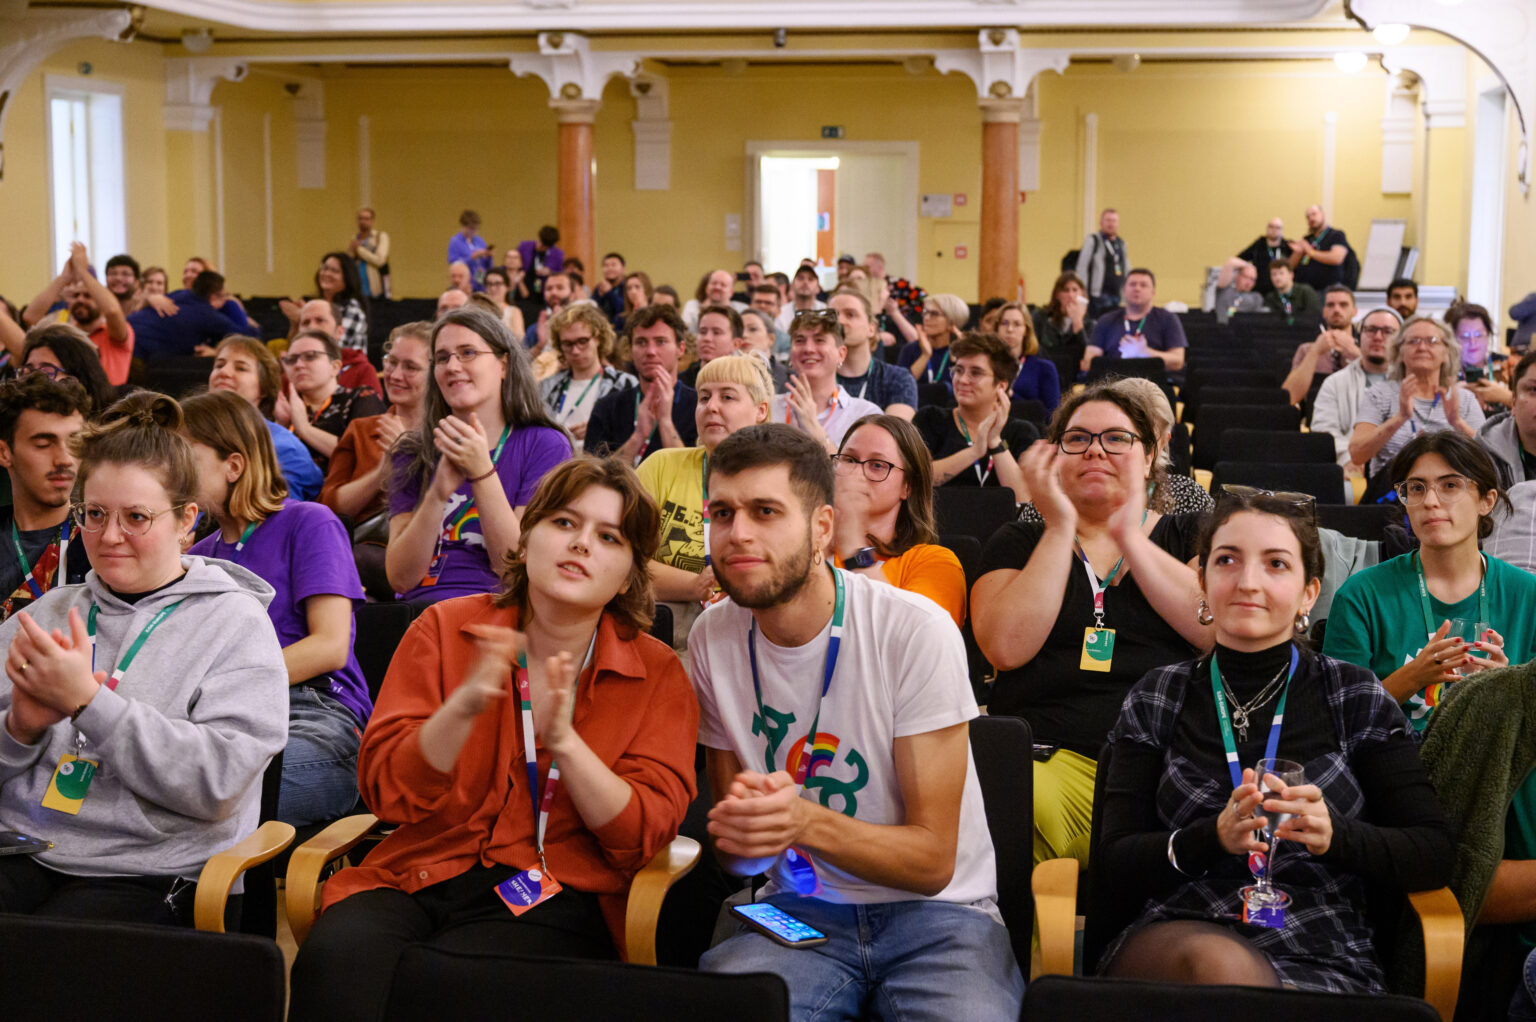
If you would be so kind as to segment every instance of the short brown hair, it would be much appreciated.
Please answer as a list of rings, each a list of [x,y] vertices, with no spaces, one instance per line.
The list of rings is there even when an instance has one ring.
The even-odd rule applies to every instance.
[[[510,552],[500,573],[503,588],[494,601],[498,606],[518,608],[520,624],[533,617],[535,610],[530,601],[526,560],[528,535],[538,524],[569,505],[589,489],[598,485],[618,492],[622,502],[620,530],[631,549],[632,562],[625,589],[611,598],[605,609],[618,619],[622,628],[636,634],[649,629],[653,619],[654,601],[648,566],[659,544],[661,520],[657,505],[632,468],[616,458],[601,459],[583,454],[565,461],[546,474],[522,514],[519,542],[514,552]]]
[[[190,443],[182,433],[183,417],[180,405],[169,396],[149,391],[139,391],[120,400],[70,441],[70,450],[80,461],[73,496],[76,502],[83,499],[84,485],[98,464],[130,464],[142,467],[156,474],[176,509],[196,501],[198,474]]]
[[[740,313],[734,308],[728,305],[716,304],[708,304],[699,309],[698,321],[702,322],[703,316],[712,314],[722,316],[727,319],[731,336],[736,339],[743,338],[743,323]]]
[[[649,328],[659,322],[664,323],[672,329],[680,350],[686,356],[691,357],[696,354],[695,340],[677,308],[664,304],[652,304],[643,308],[635,310],[626,318],[624,329],[616,356],[618,362],[627,363],[631,361],[631,350],[633,335],[636,330]]]
[[[60,416],[79,414],[84,419],[89,417],[92,405],[91,399],[79,381],[66,377],[54,380],[40,373],[36,373],[0,384],[0,439],[8,445],[14,445],[16,430],[21,414],[27,411],[35,411]]]
[[[183,402],[184,432],[193,442],[201,443],[214,450],[221,459],[239,452],[245,460],[245,470],[231,487],[227,502],[228,513],[245,522],[259,522],[280,510],[289,492],[289,487],[279,467],[270,433],[258,412],[244,399],[229,391],[214,391],[195,396]]]
[[[291,350],[293,344],[302,339],[317,339],[323,344],[328,358],[332,361],[338,361],[342,358],[340,344],[335,337],[321,330],[315,329],[306,329],[298,332],[289,345]]]
[[[237,334],[226,335],[216,348],[215,357],[227,349],[231,349],[254,358],[256,363],[259,392],[258,407],[263,416],[271,417],[275,409],[275,401],[282,388],[282,370],[277,358],[265,344],[254,338]]]
[[[992,333],[969,332],[953,342],[950,348],[950,358],[957,363],[962,358],[983,354],[988,360],[994,377],[994,382],[1011,386],[1018,371],[1018,361],[1014,359],[1005,342]]]
[[[798,428],[782,423],[762,423],[748,426],[738,430],[720,442],[708,460],[708,477],[733,476],[752,469],[784,465],[788,468],[791,485],[808,517],[821,506],[834,504],[834,478],[830,459],[823,447]]]

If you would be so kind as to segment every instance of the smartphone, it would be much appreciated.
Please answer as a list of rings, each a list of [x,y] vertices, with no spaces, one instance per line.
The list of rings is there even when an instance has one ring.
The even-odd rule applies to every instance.
[[[15,831],[0,831],[0,855],[35,854],[53,848],[53,842],[37,838]]]
[[[1482,382],[1486,375],[1483,367],[1477,366],[1469,366],[1464,369],[1466,383],[1471,384]]]
[[[793,948],[805,948],[827,943],[827,935],[767,902],[733,906],[732,912],[781,945]]]
[[[1058,750],[1059,746],[1053,744],[1039,743],[1033,743],[1033,757],[1036,761],[1045,762],[1049,761]]]

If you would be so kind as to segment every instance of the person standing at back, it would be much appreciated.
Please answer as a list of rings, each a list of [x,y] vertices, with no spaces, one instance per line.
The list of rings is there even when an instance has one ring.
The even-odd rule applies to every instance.
[[[1089,287],[1090,309],[1095,315],[1115,308],[1121,302],[1121,288],[1130,268],[1126,243],[1119,233],[1119,214],[1114,208],[1106,208],[1101,214],[1098,231],[1087,236],[1079,252],[1076,268],[1077,276],[1087,282]]]
[[[462,262],[469,267],[471,274],[471,286],[477,291],[483,289],[484,276],[493,264],[493,253],[495,246],[486,242],[478,233],[481,225],[479,214],[473,210],[465,209],[459,219],[461,230],[450,238],[447,249],[447,262],[450,266],[456,262]]]
[[[389,260],[390,242],[389,235],[375,228],[375,213],[370,207],[364,207],[357,212],[357,235],[348,243],[348,252],[355,261],[363,298],[390,298]]]

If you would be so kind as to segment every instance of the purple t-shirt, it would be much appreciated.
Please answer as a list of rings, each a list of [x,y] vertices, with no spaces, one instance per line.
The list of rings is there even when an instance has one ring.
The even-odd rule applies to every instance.
[[[463,483],[448,503],[443,522],[445,534],[441,544],[442,559],[434,585],[420,584],[400,596],[405,600],[437,600],[496,591],[501,583],[491,567],[470,482]],[[513,508],[527,505],[546,473],[573,455],[570,442],[563,432],[548,427],[532,426],[513,429],[496,463],[497,475]],[[393,469],[397,485],[390,489],[389,516],[412,512],[420,501],[420,479],[409,471],[411,456],[402,451],[394,456]]]
[[[349,538],[337,515],[322,504],[290,500],[278,511],[262,521],[238,551],[235,543],[225,543],[218,531],[194,545],[190,553],[232,561],[254,573],[273,587],[276,594],[267,609],[281,646],[286,647],[310,635],[303,601],[315,595],[338,595],[360,602],[364,597]],[[329,694],[354,714],[360,725],[366,724],[373,708],[367,684],[353,649],[356,640],[354,619],[345,666],[329,674]]]

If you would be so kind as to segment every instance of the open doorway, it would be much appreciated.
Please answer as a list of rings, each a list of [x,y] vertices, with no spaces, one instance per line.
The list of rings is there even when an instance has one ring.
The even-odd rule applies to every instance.
[[[814,258],[823,269],[824,282],[834,280],[837,255],[848,253],[861,260],[866,253],[876,250],[885,256],[890,274],[912,277],[917,266],[918,148],[915,142],[830,142],[747,142],[748,191],[751,231],[745,249],[769,270],[791,273],[803,258]]]

